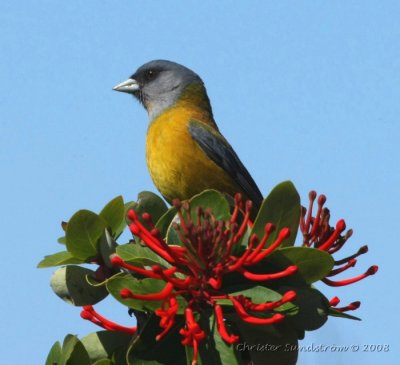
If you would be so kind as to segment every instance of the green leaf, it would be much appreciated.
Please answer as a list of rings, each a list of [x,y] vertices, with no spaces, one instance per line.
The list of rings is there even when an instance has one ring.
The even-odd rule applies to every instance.
[[[108,359],[102,359],[97,361],[96,362],[92,364],[95,365],[113,365],[115,364],[112,360]]]
[[[244,365],[249,362],[244,361],[241,355],[237,350],[237,344],[229,344],[224,341],[221,337],[218,331],[214,314],[210,318],[211,335],[213,340],[213,344],[218,355],[221,364],[238,365]],[[224,322],[229,333],[236,335],[235,328],[233,328],[231,324],[228,320]]]
[[[256,234],[259,238],[263,237],[265,225],[268,223],[274,224],[276,228],[271,234],[265,246],[266,247],[272,244],[277,237],[281,229],[286,227],[290,229],[290,237],[282,243],[281,247],[290,246],[294,244],[296,238],[300,217],[301,208],[299,195],[292,182],[286,180],[275,187],[263,202],[255,220],[252,232]]]
[[[176,211],[175,207],[168,209],[160,218],[155,225],[157,229],[158,228],[162,237],[166,237],[167,236],[167,232],[171,224],[171,223],[176,215]]]
[[[110,234],[106,228],[99,242],[99,251],[103,260],[105,264],[108,268],[115,269],[115,266],[111,263],[110,258],[111,255],[114,254],[118,245]]]
[[[279,301],[282,297],[280,293],[266,287],[257,285],[248,289],[233,293],[230,295],[242,295],[251,299],[252,302],[256,304],[262,304],[268,302]],[[291,315],[297,313],[298,309],[296,305],[290,302],[288,302],[274,309],[274,311],[281,312],[286,312]]]
[[[154,311],[162,305],[162,301],[148,300],[142,300],[127,298],[129,299],[122,299],[120,295],[121,290],[126,288],[137,294],[153,294],[161,292],[164,288],[166,284],[164,281],[160,280],[147,278],[145,279],[138,279],[128,274],[119,274],[115,275],[106,282],[106,286],[110,294],[121,303],[133,309],[146,312],[147,311]],[[178,313],[182,313],[187,304],[185,300],[179,296],[177,298],[180,310]]]
[[[249,324],[243,321],[235,314],[226,316],[237,328],[234,334],[240,334],[241,340],[234,346],[239,353],[247,354],[250,358],[253,364],[276,364],[295,365],[297,360],[298,350],[287,350],[294,349],[298,343],[296,331],[284,322],[273,325],[266,325],[262,326]]]
[[[127,334],[119,332],[105,331],[101,331],[92,333],[82,338],[81,341],[87,351],[92,362],[95,361],[100,361],[105,358],[111,358],[115,351],[120,348],[126,348],[126,353],[129,343],[132,339],[132,335]]]
[[[145,212],[150,214],[154,223],[158,221],[161,217],[168,209],[168,208],[164,201],[159,196],[152,192],[148,191],[143,191],[138,194],[137,202],[131,205],[131,209],[134,209],[139,216]]]
[[[135,358],[130,358],[129,361],[129,365],[165,365],[165,362],[160,362],[153,360],[147,360]],[[171,355],[172,357],[172,354]]]
[[[87,260],[98,256],[98,252],[99,240],[107,226],[107,222],[102,218],[96,214],[88,210],[80,210],[72,216],[68,224],[66,232],[67,248],[73,256],[82,260]]]
[[[62,356],[62,350],[61,345],[59,341],[55,342],[50,351],[46,360],[46,361],[45,365],[50,365],[59,364]]]
[[[78,342],[79,341],[78,337],[74,335],[68,334],[64,339],[62,347],[62,356],[60,360],[60,365],[65,365],[67,362],[73,351],[75,346]]]
[[[279,293],[275,291],[265,287],[257,285],[248,289],[243,290],[231,293],[229,293],[233,296],[242,295],[250,299],[253,303],[258,304],[264,303],[268,301],[276,301],[281,299],[282,295]]]
[[[278,292],[263,286],[257,285],[249,288],[237,291],[231,291],[229,287],[224,289],[231,295],[234,296],[239,296],[241,295],[250,299],[253,303],[258,304],[269,302],[277,301],[281,299],[282,295]],[[298,310],[297,306],[292,303],[288,302],[274,309],[274,311],[279,312],[283,312],[288,315],[292,315],[296,314]],[[218,299],[217,301],[220,305],[229,306],[233,306],[232,302],[227,299]],[[260,315],[260,313],[258,313],[254,316],[259,317],[265,317],[264,315]],[[266,312],[265,314],[268,318],[270,316],[270,312]]]
[[[91,365],[91,363],[88,355],[86,350],[80,341],[75,345],[74,349],[65,365]]]
[[[128,350],[127,356],[129,365],[185,365],[185,351],[180,342],[182,338],[178,331],[184,326],[183,316],[177,316],[175,323],[166,335],[160,341],[156,341],[156,337],[162,330],[159,326],[160,317],[150,313],[147,318],[138,331]]]
[[[55,254],[45,256],[43,260],[39,263],[37,267],[40,268],[45,268],[63,265],[74,264],[79,264],[85,262],[81,260],[74,257],[73,256],[70,252],[66,251],[62,251]]]
[[[190,200],[190,210],[192,219],[195,220],[197,215],[196,210],[199,206],[204,210],[208,208],[212,208],[212,213],[217,220],[228,220],[230,217],[230,207],[228,202],[224,195],[218,191],[209,189],[202,192],[194,196]]]
[[[125,261],[139,266],[143,266],[160,265],[166,269],[172,266],[165,260],[155,253],[149,248],[138,243],[129,243],[127,244],[118,246],[116,250],[117,255],[121,257]]]
[[[248,247],[248,244],[252,229],[250,226],[247,226],[243,235],[241,239],[233,246],[232,250],[232,254],[235,256],[241,256]]]
[[[191,365],[194,356],[194,352],[193,347],[185,346],[186,364],[187,365]],[[198,362],[197,360],[198,365],[203,365],[203,363],[201,358],[199,355]],[[218,365],[220,365],[219,363]]]
[[[287,317],[287,319],[295,329],[310,331],[320,328],[326,321],[329,309],[329,301],[323,294],[316,289],[311,287],[304,287],[300,288],[298,287],[294,289],[298,297],[293,302],[299,309],[296,315]],[[294,288],[288,287],[281,287],[282,291],[291,290]]]
[[[71,335],[67,335],[64,340],[62,350],[62,357],[59,364],[62,365],[89,365],[91,364],[89,356],[86,350],[82,344],[76,336]]]
[[[325,277],[332,269],[334,265],[334,261],[331,255],[324,251],[318,249],[306,247],[287,247],[273,251],[263,262],[263,266],[266,267],[271,263],[278,266],[280,269],[284,269],[290,265],[297,265],[299,271],[294,276],[300,277],[303,280],[308,284],[315,282]]]
[[[192,221],[196,221],[197,213],[196,211],[200,206],[203,210],[210,209],[217,220],[228,220],[230,217],[230,209],[229,204],[227,200],[224,195],[219,192],[215,190],[206,190],[201,193],[192,197],[190,200],[190,213]],[[172,226],[172,224],[170,224],[167,230],[166,238],[166,242],[171,245],[181,245],[181,241],[177,232]],[[179,221],[176,217],[176,221],[179,222]]]
[[[125,226],[125,217],[124,202],[122,196],[118,196],[110,201],[102,210],[99,215],[102,218],[107,222],[108,226],[111,230],[113,237],[118,237],[123,230]]]
[[[146,301],[134,299],[122,299],[120,295],[121,290],[126,288],[137,294],[152,294],[157,293],[163,290],[166,284],[166,283],[160,280],[152,279],[145,279],[139,280],[128,274],[118,274],[109,279],[106,284],[107,289],[113,297],[123,304],[131,308],[141,311],[153,311],[161,306],[162,301]]]
[[[361,321],[362,320],[358,317],[351,315],[348,314],[337,310],[331,307],[330,306],[328,313],[331,316],[343,318],[355,320],[357,320]]]
[[[91,362],[88,354],[86,350],[80,341],[78,341],[74,347],[74,348],[66,362],[66,365],[91,365]]]
[[[171,223],[167,230],[166,241],[167,244],[172,245],[182,246],[182,244],[177,231],[173,226],[172,223]],[[179,225],[179,219],[177,215],[173,222],[175,222],[176,221]]]
[[[107,290],[103,287],[95,287],[89,284],[86,279],[88,275],[92,280],[95,280],[95,272],[89,269],[73,265],[62,267],[53,273],[51,280],[51,286],[56,295],[68,303],[76,306],[91,305],[95,304],[105,298],[108,294]]]

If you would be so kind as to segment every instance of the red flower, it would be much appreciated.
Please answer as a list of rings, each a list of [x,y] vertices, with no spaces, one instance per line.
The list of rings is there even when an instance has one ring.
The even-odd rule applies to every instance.
[[[150,214],[145,213],[139,218],[135,211],[131,210],[127,214],[131,222],[128,229],[139,239],[142,243],[170,264],[165,267],[158,265],[142,267],[126,262],[116,254],[111,257],[112,264],[142,278],[148,278],[163,281],[163,288],[157,293],[136,293],[126,287],[120,291],[121,298],[145,301],[157,301],[162,303],[155,313],[160,319],[159,325],[162,330],[156,337],[157,341],[161,340],[171,329],[176,322],[176,316],[184,314],[184,324],[180,330],[183,345],[193,347],[193,364],[197,363],[200,342],[207,337],[207,329],[200,326],[197,318],[204,313],[214,313],[217,330],[223,340],[230,345],[239,341],[239,336],[231,332],[224,311],[233,311],[242,321],[254,325],[269,325],[283,321],[285,317],[277,308],[296,299],[296,292],[292,289],[283,294],[279,300],[256,303],[246,296],[230,294],[223,290],[224,279],[233,273],[242,277],[245,281],[262,282],[284,278],[295,274],[298,269],[296,265],[290,265],[278,272],[259,272],[262,265],[258,265],[256,273],[251,267],[258,264],[279,247],[290,234],[289,228],[281,228],[274,241],[265,249],[265,246],[275,228],[271,223],[266,224],[262,238],[254,234],[247,239],[245,235],[252,223],[249,219],[252,206],[250,201],[244,203],[239,193],[235,198],[235,206],[230,220],[217,220],[210,209],[197,208],[194,214],[189,203],[175,200],[173,204],[177,212],[177,221],[171,225],[178,234],[180,245],[168,245],[154,225]],[[340,250],[352,234],[352,230],[347,231],[344,219],[339,220],[333,228],[330,224],[330,211],[324,207],[327,198],[323,195],[319,196],[317,211],[313,217],[313,205],[318,196],[313,190],[309,195],[310,200],[308,211],[303,207],[300,222],[300,229],[303,235],[303,246],[316,248],[332,255]],[[376,273],[378,269],[377,265],[372,266],[363,274],[347,279],[334,281],[331,278],[355,266],[357,262],[356,257],[369,251],[367,246],[363,246],[354,255],[335,261],[333,270],[321,281],[331,286],[349,285]],[[81,316],[106,329],[134,333],[137,329],[120,326],[102,317],[90,306],[85,306]],[[355,310],[361,305],[358,301],[343,307],[337,307],[340,301],[338,297],[330,299],[330,306],[340,312]],[[186,303],[184,308],[180,308],[181,303]]]
[[[138,328],[134,327],[127,327],[119,325],[109,320],[102,316],[97,312],[96,312],[92,306],[88,305],[89,306],[84,306],[81,312],[81,317],[92,322],[105,329],[111,331],[117,331],[126,333],[130,334],[134,334]]]
[[[313,206],[318,194],[314,191],[309,192],[309,204],[308,211],[303,206],[300,224],[300,228],[303,235],[303,245],[309,247],[313,247],[327,252],[332,255],[340,250],[351,236],[353,232],[351,229],[345,232],[346,228],[345,220],[341,219],[336,223],[335,229],[330,224],[330,210],[324,206],[326,199],[325,195],[319,195],[317,202],[317,212],[315,216],[312,216]],[[374,274],[379,270],[377,264],[372,266],[365,272],[357,276],[351,278],[335,281],[328,278],[339,274],[355,266],[357,262],[356,257],[368,252],[368,246],[362,246],[355,254],[339,260],[335,260],[335,267],[322,281],[326,284],[334,287],[352,284]],[[354,310],[360,306],[360,302],[354,302],[345,307],[335,309],[341,311]],[[335,297],[329,302],[333,308],[339,303],[339,298]]]
[[[228,274],[236,272],[248,280],[257,282],[277,279],[292,275],[297,271],[297,267],[292,265],[277,273],[260,274],[251,272],[249,268],[262,260],[277,248],[289,235],[289,231],[286,227],[280,231],[275,241],[266,250],[264,247],[274,227],[271,223],[266,225],[264,235],[260,240],[255,234],[250,237],[248,247],[240,254],[236,254],[234,249],[242,240],[249,224],[249,220],[252,204],[249,200],[244,205],[241,198],[239,194],[235,198],[235,206],[231,219],[227,221],[217,220],[210,210],[197,209],[195,219],[191,216],[189,202],[173,201],[180,222],[172,224],[179,236],[182,246],[168,245],[153,224],[150,215],[146,213],[142,215],[143,223],[132,209],[128,213],[128,217],[132,222],[129,226],[132,233],[141,239],[144,244],[168,262],[172,266],[166,269],[156,265],[149,268],[137,267],[124,261],[115,254],[111,259],[112,263],[142,277],[157,279],[165,282],[164,289],[158,293],[146,294],[137,294],[126,288],[121,290],[120,297],[152,301],[162,301],[161,307],[154,312],[160,317],[160,327],[164,330],[156,337],[159,341],[173,326],[179,308],[177,299],[178,295],[184,297],[188,304],[184,309],[185,327],[181,328],[180,333],[183,337],[182,344],[194,347],[193,365],[197,360],[199,344],[207,335],[195,319],[195,314],[207,308],[212,309],[215,315],[218,332],[226,342],[231,344],[239,341],[239,336],[229,333],[226,327],[222,306],[217,302],[222,299],[230,301],[239,318],[248,323],[262,325],[277,323],[285,319],[282,313],[274,313],[274,309],[287,302],[295,299],[296,295],[294,291],[286,292],[280,300],[255,305],[249,298],[227,294],[221,290],[224,278]],[[243,212],[242,223],[238,223],[239,211]],[[257,313],[262,313],[263,317],[257,317]]]

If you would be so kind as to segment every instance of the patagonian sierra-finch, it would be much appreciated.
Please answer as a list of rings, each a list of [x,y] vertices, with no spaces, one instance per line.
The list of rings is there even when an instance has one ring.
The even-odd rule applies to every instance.
[[[253,179],[233,149],[220,132],[214,120],[211,105],[203,82],[199,76],[188,68],[173,62],[162,60],[155,60],[143,65],[127,80],[115,86],[114,90],[131,94],[140,101],[148,112],[149,120],[146,145],[146,157],[148,169],[155,185],[169,203],[176,197],[182,200],[190,198],[206,189],[215,189],[233,196],[236,192],[241,192],[245,198],[252,200],[256,210],[260,207],[262,200],[262,195]]]

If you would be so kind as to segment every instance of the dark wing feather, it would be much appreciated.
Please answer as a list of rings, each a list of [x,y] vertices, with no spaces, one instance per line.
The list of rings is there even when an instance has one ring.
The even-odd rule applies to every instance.
[[[262,194],[251,176],[235,152],[225,139],[217,132],[207,125],[193,120],[189,122],[189,132],[192,137],[211,160],[228,173],[239,187],[240,187],[250,200],[252,200],[256,207],[260,207],[263,199]]]

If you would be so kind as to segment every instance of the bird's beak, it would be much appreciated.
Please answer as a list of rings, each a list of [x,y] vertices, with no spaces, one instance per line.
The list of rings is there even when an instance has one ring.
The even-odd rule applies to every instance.
[[[129,93],[133,93],[138,90],[140,89],[139,83],[134,79],[131,78],[113,87],[113,90],[123,92]]]

